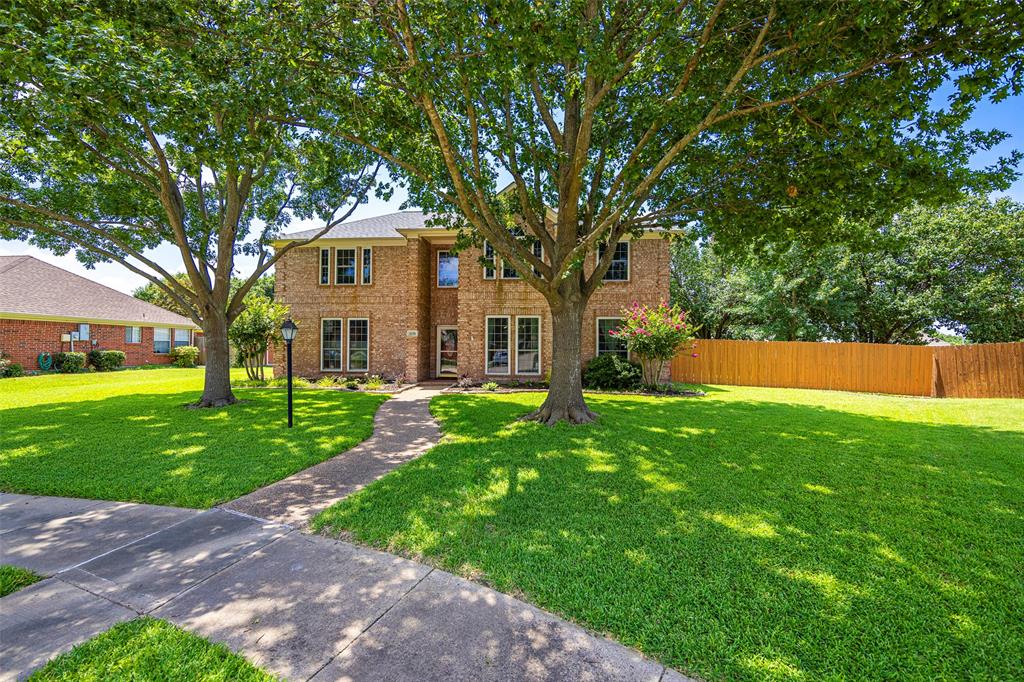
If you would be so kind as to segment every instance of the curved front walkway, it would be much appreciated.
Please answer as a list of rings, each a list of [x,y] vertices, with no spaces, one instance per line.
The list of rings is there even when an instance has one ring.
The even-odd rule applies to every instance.
[[[123,620],[146,614],[167,620],[211,640],[221,642],[272,673],[291,680],[501,680],[604,680],[678,682],[687,678],[615,642],[597,636],[522,601],[417,562],[329,538],[300,532],[314,513],[428,449],[440,435],[426,407],[436,391],[417,387],[395,396],[379,409],[372,438],[342,455],[219,508],[202,511],[140,505],[0,493],[0,563],[12,563],[51,577],[0,600],[0,680],[23,678],[47,660]]]

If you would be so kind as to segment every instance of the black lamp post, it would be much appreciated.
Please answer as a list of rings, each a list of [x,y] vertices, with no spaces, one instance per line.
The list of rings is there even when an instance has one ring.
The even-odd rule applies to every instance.
[[[293,372],[292,365],[292,343],[297,333],[298,328],[292,320],[288,317],[282,325],[281,332],[286,345],[287,369],[287,390],[288,412],[288,426],[290,429],[293,425],[293,407],[292,376]]]

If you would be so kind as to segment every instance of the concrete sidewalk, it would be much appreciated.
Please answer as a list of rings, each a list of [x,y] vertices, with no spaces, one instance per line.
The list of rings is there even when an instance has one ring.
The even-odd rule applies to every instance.
[[[685,678],[617,643],[601,638],[516,599],[421,564],[332,539],[300,533],[292,527],[221,509],[200,511],[93,501],[0,494],[0,562],[24,566],[53,577],[0,600],[0,680],[20,679],[56,655],[122,621],[147,613],[224,644],[272,673],[293,680],[679,680]]]
[[[340,455],[228,503],[223,507],[261,518],[304,528],[315,514],[376,480],[392,470],[429,450],[440,439],[440,431],[429,411],[429,401],[440,392],[440,387],[415,386],[397,394],[381,405],[374,418],[374,432],[370,438]]]

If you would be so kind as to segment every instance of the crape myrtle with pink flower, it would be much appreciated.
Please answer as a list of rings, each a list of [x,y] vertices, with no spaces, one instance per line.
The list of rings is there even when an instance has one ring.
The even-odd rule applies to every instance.
[[[653,307],[642,305],[635,301],[630,307],[623,310],[622,322],[618,328],[609,332],[613,336],[624,341],[628,350],[639,358],[643,374],[643,383],[647,386],[657,386],[666,363],[682,350],[692,350],[695,346],[694,339],[698,328],[687,321],[687,313],[676,306],[670,306],[664,301]]]

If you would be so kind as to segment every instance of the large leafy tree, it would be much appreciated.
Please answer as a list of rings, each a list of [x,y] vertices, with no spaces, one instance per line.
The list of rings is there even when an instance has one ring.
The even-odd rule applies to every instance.
[[[294,217],[319,220],[322,233],[348,216],[374,183],[373,157],[339,138],[295,131],[286,121],[305,106],[308,83],[303,80],[301,29],[285,36],[276,26],[299,27],[300,15],[289,3],[254,0],[202,2],[126,2],[39,0],[9,4],[0,11],[0,101],[0,237],[27,240],[58,253],[74,251],[85,264],[111,260],[146,278],[204,330],[207,358],[205,388],[198,405],[215,406],[234,402],[229,380],[228,327],[244,308],[246,294],[284,253],[311,240],[295,242],[274,252],[270,240]],[[177,247],[185,277],[176,279],[150,252],[164,243]],[[242,253],[255,257],[254,271],[234,287],[235,257]]]
[[[132,293],[134,297],[185,316],[189,315],[188,310],[183,308],[178,302],[168,294],[167,290],[172,288],[165,283],[163,287],[151,281],[144,285],[135,289]],[[274,300],[275,275],[272,273],[264,275],[252,284],[245,298],[245,304],[256,297]],[[231,296],[249,281],[240,277],[232,277],[230,289]],[[174,275],[174,280],[181,286],[191,289],[191,283],[187,274],[183,272]]]
[[[947,198],[966,185],[1000,182],[1013,158],[981,174],[966,170],[970,153],[1004,139],[1000,133],[965,132],[961,128],[978,98],[1020,90],[1022,9],[1016,0],[982,3],[892,2],[814,3],[784,0],[664,2],[445,2],[393,0],[343,5],[357,17],[328,1],[318,14],[337,18],[332,31],[319,28],[325,53],[310,69],[352,75],[343,62],[352,50],[360,54],[358,88],[333,87],[322,92],[325,110],[360,112],[364,125],[339,134],[378,153],[406,180],[413,202],[439,213],[456,213],[463,243],[488,241],[550,305],[554,339],[550,390],[541,408],[527,417],[548,423],[594,419],[582,396],[580,358],[582,313],[610,264],[613,248],[593,265],[598,246],[653,228],[686,226],[730,245],[800,237],[813,242],[840,238],[838,216],[884,215],[908,200]],[[954,93],[942,111],[933,111],[930,98],[946,83],[954,83]],[[504,203],[499,190],[511,181],[513,189]]]

